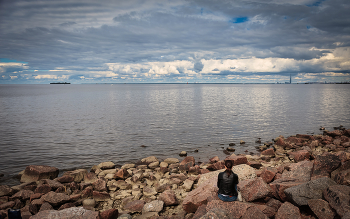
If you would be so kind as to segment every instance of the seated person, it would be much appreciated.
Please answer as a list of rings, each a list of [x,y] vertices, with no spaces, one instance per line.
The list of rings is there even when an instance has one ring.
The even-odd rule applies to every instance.
[[[225,160],[225,164],[226,170],[223,172],[219,173],[218,177],[217,186],[219,189],[218,193],[218,197],[223,201],[224,201],[228,202],[237,200],[238,192],[237,193],[238,175],[234,173],[233,174],[232,168],[233,164],[233,160]]]

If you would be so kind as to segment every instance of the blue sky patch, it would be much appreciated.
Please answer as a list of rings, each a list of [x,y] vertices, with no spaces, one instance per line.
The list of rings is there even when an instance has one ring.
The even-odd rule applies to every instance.
[[[5,58],[0,58],[0,62],[7,62],[7,63],[11,62],[18,63],[22,63],[27,64],[27,62],[23,62],[15,60],[13,60]]]
[[[236,17],[238,18],[234,18],[229,21],[232,23],[243,23],[248,21],[248,17]]]
[[[326,1],[324,0],[321,0],[317,1],[312,4],[309,4],[305,6],[312,7],[316,7],[320,6],[323,1]]]

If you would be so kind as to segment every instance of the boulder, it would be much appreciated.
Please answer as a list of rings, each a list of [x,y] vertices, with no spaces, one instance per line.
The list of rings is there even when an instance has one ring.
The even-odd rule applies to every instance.
[[[242,217],[245,213],[253,204],[249,203],[241,202],[237,201],[231,202],[226,202],[219,200],[213,200],[207,204],[206,209],[207,212],[211,211],[213,209],[220,209],[220,210],[228,213],[228,215],[231,215],[238,219]]]
[[[64,175],[65,175],[73,177],[74,182],[81,183],[79,182],[83,181],[87,173],[88,173],[86,169],[76,169],[78,170],[68,171],[63,174]]]
[[[333,218],[337,215],[336,214],[332,208],[330,207],[329,203],[322,199],[311,199],[309,200],[308,201],[308,205],[315,215],[320,219],[328,219]]]
[[[154,162],[158,162],[159,160],[154,156],[149,156],[149,157],[141,159],[141,163],[148,165],[149,164]]]
[[[165,191],[159,195],[158,200],[159,200],[163,201],[165,206],[179,205],[177,204],[179,203],[177,199],[174,191],[172,190],[167,190]]]
[[[232,160],[234,162],[234,166],[242,164],[247,164],[248,162],[247,158],[245,157],[247,156],[238,156],[234,154],[232,154],[232,155],[225,158],[225,160]]]
[[[335,130],[330,132],[328,131],[329,132],[325,131],[324,130],[324,134],[325,134],[334,138],[335,137],[340,136],[344,133],[343,132],[339,130]]]
[[[274,149],[270,148],[270,149],[265,150],[261,152],[261,155],[270,156],[275,156],[275,154]]]
[[[286,196],[288,201],[298,206],[304,206],[308,205],[308,200],[313,199],[322,199],[322,192],[330,186],[334,185],[338,185],[333,180],[327,177],[322,177],[296,186],[285,189],[284,192]]]
[[[194,157],[190,156],[186,157],[183,161],[182,160],[179,166],[179,170],[182,171],[188,171],[191,166],[192,168],[195,164],[195,160]]]
[[[141,212],[143,208],[144,204],[145,206],[145,201],[143,200],[137,200],[129,202],[124,206],[124,209],[129,211],[132,212]]]
[[[301,162],[299,161],[309,160],[310,158],[310,153],[306,150],[298,150],[300,151],[296,151],[288,153],[289,156],[294,159],[295,162]]]
[[[336,170],[341,164],[341,160],[340,159],[337,155],[326,152],[325,153],[321,155],[317,155],[314,162],[314,167],[312,175],[312,177],[327,176],[329,177],[332,171]]]
[[[264,182],[262,178],[258,177],[259,178],[249,179],[245,180],[241,182],[239,182],[238,187],[244,200],[250,202],[255,200],[264,198],[272,195],[272,191],[269,185]]]
[[[268,219],[268,217],[256,206],[252,206],[248,208],[242,216],[241,219]]]
[[[341,167],[331,173],[331,178],[336,182],[339,184],[344,185],[350,186],[350,161],[346,161]]]
[[[45,194],[51,191],[52,189],[48,184],[44,184],[42,185],[37,187],[34,191],[34,193],[41,193]]]
[[[99,191],[107,191],[107,184],[105,180],[99,179],[95,181],[92,185],[94,190]]]
[[[160,212],[163,208],[164,202],[160,200],[155,200],[153,201],[152,201],[148,203],[147,203],[143,206],[142,213],[151,212]]]
[[[103,192],[93,191],[93,198],[97,201],[106,201],[110,199],[110,197],[109,193],[105,192]]]
[[[273,180],[275,176],[278,172],[279,171],[275,168],[271,167],[266,167],[268,168],[264,168],[260,176],[264,181],[264,182],[269,183]]]
[[[73,208],[69,208],[58,211],[54,210],[47,210],[41,211],[37,214],[31,217],[31,219],[49,219],[56,218],[75,219],[98,219],[99,217],[99,212],[98,212],[87,210],[82,207],[71,207]]]
[[[34,192],[30,190],[22,190],[16,193],[11,197],[10,196],[10,200],[20,199],[20,200],[24,201],[30,199],[30,196],[34,194]]]
[[[107,210],[100,212],[100,219],[117,219],[118,217],[118,209],[110,209],[108,210]]]
[[[61,183],[70,183],[74,181],[74,178],[73,177],[68,175],[64,175],[64,176],[56,178],[55,180]]]
[[[42,196],[44,200],[54,206],[57,206],[69,201],[70,199],[71,198],[67,195],[62,193],[56,193],[52,191]]]
[[[23,183],[29,182],[38,181],[42,179],[54,179],[58,177],[59,171],[57,168],[48,166],[40,165],[31,165],[26,167],[20,181]]]
[[[55,209],[51,206],[53,205],[48,204],[50,203],[44,202],[41,206],[39,210],[39,212],[47,210],[52,210]]]
[[[208,170],[213,171],[220,170],[225,168],[225,165],[223,161],[219,161],[217,162],[212,164],[207,167]]]
[[[275,219],[292,219],[290,218],[297,219],[302,219],[299,208],[288,202],[286,202],[282,204],[277,213],[275,217]]]
[[[209,162],[212,164],[217,162],[220,161],[219,157],[217,156],[214,157],[209,159]]]
[[[346,212],[350,211],[350,203],[349,205],[350,199],[350,188],[349,186],[341,185],[333,185],[324,190],[323,193],[324,199],[327,200],[331,207],[336,210],[337,213],[342,217],[344,216]]]
[[[13,191],[9,186],[5,185],[0,185],[0,197],[5,196],[10,196],[13,192]]]
[[[282,179],[278,179],[269,184],[270,188],[271,186],[273,196],[277,199],[284,202],[285,200],[286,202],[286,197],[285,192],[284,194],[285,189],[305,183],[303,181],[302,183],[299,179],[295,178],[280,178]]]
[[[64,186],[63,184],[58,182],[54,180],[46,179],[43,180],[44,184],[50,185],[49,186],[54,190],[55,190],[59,188],[63,188]]]
[[[310,161],[305,160],[297,163],[294,163],[290,165],[289,166],[290,171],[283,171],[282,176],[282,178],[294,178],[304,182],[308,181],[311,179],[311,175],[313,168],[314,164]]]
[[[107,162],[103,162],[97,165],[97,169],[98,168],[102,170],[108,169],[112,169],[116,166],[115,165],[113,162],[109,161]]]

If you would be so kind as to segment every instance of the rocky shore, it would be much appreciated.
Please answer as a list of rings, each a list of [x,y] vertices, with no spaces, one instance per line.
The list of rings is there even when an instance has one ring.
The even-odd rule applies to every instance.
[[[232,153],[235,146],[231,145],[225,152],[230,154],[224,159],[230,159],[234,161],[233,171],[239,176],[240,201],[230,202],[223,202],[217,198],[217,175],[224,169],[224,161],[214,156],[206,163],[197,164],[193,157],[187,156],[180,160],[176,158],[170,158],[160,161],[154,156],[145,158],[135,164],[126,164],[120,168],[116,168],[114,162],[104,162],[92,167],[91,170],[81,169],[66,172],[58,178],[59,170],[55,167],[31,165],[21,172],[21,184],[11,187],[4,185],[0,185],[0,218],[7,218],[8,209],[21,209],[22,218],[40,219],[51,218],[74,218],[127,219],[134,218],[141,219],[152,218],[183,219],[256,218],[274,218],[278,219],[291,218],[350,218],[350,129],[340,128],[333,131],[324,131],[323,135],[309,135],[299,134],[286,138],[279,136],[271,143],[267,143],[260,147],[261,155],[236,155]]]

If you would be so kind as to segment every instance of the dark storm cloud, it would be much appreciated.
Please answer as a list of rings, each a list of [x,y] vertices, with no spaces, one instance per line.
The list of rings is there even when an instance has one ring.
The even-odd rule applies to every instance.
[[[3,64],[0,68],[1,74],[13,74],[20,71],[27,76],[18,78],[39,78],[50,78],[50,74],[59,77],[67,77],[78,82],[87,78],[122,79],[121,77],[152,81],[156,78],[197,77],[204,75],[217,75],[212,72],[216,68],[221,75],[251,75],[276,74],[276,68],[282,75],[286,72],[299,73],[346,72],[350,68],[346,61],[350,51],[345,49],[341,56],[336,58],[332,56],[335,50],[349,47],[350,23],[349,9],[350,3],[345,0],[316,1],[308,0],[283,1],[271,0],[204,1],[202,0],[165,2],[156,0],[148,1],[135,0],[131,1],[42,1],[5,0],[0,2],[0,57],[29,63],[25,66],[15,67]],[[260,65],[262,69],[244,70],[244,65],[251,68],[247,59]],[[209,60],[238,60],[222,64],[218,62],[213,63]],[[32,74],[33,70],[42,70],[36,75]]]

